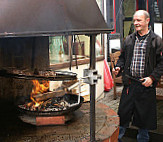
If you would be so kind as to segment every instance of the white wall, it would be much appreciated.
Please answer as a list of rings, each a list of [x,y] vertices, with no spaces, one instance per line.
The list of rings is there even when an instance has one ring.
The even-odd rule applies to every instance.
[[[96,69],[98,72],[98,74],[100,74],[102,78],[98,80],[98,82],[96,86],[96,99],[103,97],[104,96],[103,92],[104,94],[104,81],[103,77],[104,73],[103,74],[104,69],[103,71],[104,67],[104,61],[98,61],[100,62],[96,62]],[[89,68],[89,64],[84,64],[86,65],[79,65],[77,70],[76,67],[72,67],[71,70],[71,71],[68,69],[70,68],[59,69],[64,71],[68,71],[72,72],[77,73],[77,77],[79,78],[83,77],[83,73],[84,69],[88,69]],[[88,88],[89,90],[89,86],[88,84]]]
[[[162,33],[163,35],[162,30],[162,23],[154,23],[154,32],[162,38]]]

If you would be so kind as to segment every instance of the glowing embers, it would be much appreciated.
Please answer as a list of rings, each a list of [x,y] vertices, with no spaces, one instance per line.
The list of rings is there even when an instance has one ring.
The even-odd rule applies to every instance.
[[[50,92],[49,89],[49,81],[44,81],[44,80],[40,82],[37,80],[32,80],[34,86],[30,95],[30,100],[26,100],[24,104],[18,105],[19,108],[25,109],[31,111],[45,111],[43,112],[52,111],[57,111],[66,110],[70,105],[67,100],[63,96],[65,95],[65,91],[62,89],[57,90]],[[60,97],[57,96],[61,95],[60,96]]]

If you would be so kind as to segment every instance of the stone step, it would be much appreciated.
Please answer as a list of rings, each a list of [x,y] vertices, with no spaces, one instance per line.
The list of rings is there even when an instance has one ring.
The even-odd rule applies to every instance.
[[[122,142],[137,142],[136,138],[134,139],[135,138],[126,137],[126,136],[122,138]]]
[[[131,142],[135,142],[136,140],[137,133],[137,129],[135,128],[128,128],[127,127],[126,132],[123,139],[125,139],[122,141],[126,142],[130,142],[130,140],[134,140]],[[159,133],[156,131],[150,131],[149,134],[150,138],[150,142],[163,142],[163,133]]]

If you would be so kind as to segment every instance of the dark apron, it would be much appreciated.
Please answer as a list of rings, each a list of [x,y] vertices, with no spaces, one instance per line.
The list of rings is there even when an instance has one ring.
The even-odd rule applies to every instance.
[[[130,122],[132,122],[132,125],[136,126],[140,128],[149,129],[147,130],[152,130],[157,128],[157,124],[156,105],[156,88],[154,87],[146,87],[142,85],[141,84],[141,83],[134,81],[130,81],[132,82],[128,85],[130,86],[124,86],[121,97],[119,107],[118,113],[120,117],[120,126],[127,127],[128,127]]]

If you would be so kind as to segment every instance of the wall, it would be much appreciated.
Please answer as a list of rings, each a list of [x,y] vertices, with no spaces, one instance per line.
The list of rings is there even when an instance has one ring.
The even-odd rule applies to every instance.
[[[96,70],[98,71],[98,75],[99,73],[102,77],[102,78],[98,80],[98,84],[96,86],[96,99],[98,99],[104,96],[104,83],[103,72],[104,66],[104,62],[103,60],[101,61],[96,62]],[[84,64],[86,65],[79,65],[77,70],[76,67],[72,67],[71,72],[77,73],[78,76],[76,77],[80,78],[83,77],[83,71],[84,69],[88,69],[89,68],[89,64]],[[70,71],[69,68],[63,68],[65,69],[60,69],[63,71]],[[89,90],[89,86],[88,84],[88,88]]]

